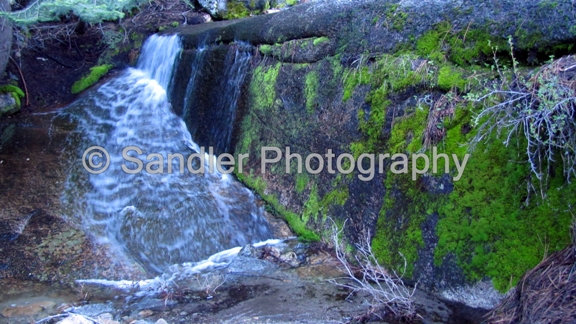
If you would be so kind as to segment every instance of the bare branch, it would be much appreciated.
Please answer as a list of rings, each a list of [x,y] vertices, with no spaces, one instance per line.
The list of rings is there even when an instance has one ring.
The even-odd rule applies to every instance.
[[[373,252],[370,243],[370,237],[369,232],[365,232],[365,234],[356,246],[356,252],[354,256],[357,266],[352,266],[349,262],[346,256],[341,238],[343,229],[338,229],[338,226],[332,220],[331,237],[337,258],[342,265],[342,269],[346,276],[339,278],[335,278],[328,280],[334,285],[352,290],[349,296],[357,292],[368,293],[372,298],[370,305],[375,309],[379,309],[384,308],[397,316],[404,316],[410,318],[417,316],[414,301],[414,294],[417,287],[409,288],[405,286],[402,280],[402,276],[393,271],[389,271],[380,265]],[[406,268],[406,261],[404,269]]]

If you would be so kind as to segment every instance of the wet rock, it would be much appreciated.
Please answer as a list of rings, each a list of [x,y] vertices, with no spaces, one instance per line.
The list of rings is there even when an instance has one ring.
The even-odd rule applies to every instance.
[[[504,296],[496,290],[491,282],[481,281],[473,285],[459,287],[442,291],[441,296],[449,301],[461,303],[470,307],[475,308],[492,309],[497,305]]]
[[[161,318],[162,319],[157,320],[155,324],[167,324],[169,323],[165,320]]]
[[[119,322],[114,320],[113,315],[110,313],[105,313],[98,316],[97,319],[102,324],[119,324]]]
[[[254,258],[248,257],[239,256],[231,262],[228,268],[228,272],[233,273],[250,273],[265,274],[269,271],[276,270],[276,265],[266,261]]]
[[[77,314],[90,317],[95,317],[102,314],[112,312],[114,309],[112,305],[110,304],[89,304],[84,306],[74,307],[73,308],[66,310],[68,311]]]
[[[226,6],[226,0],[198,0],[199,4],[205,9],[213,16],[218,16],[218,14],[220,10],[225,8]]]
[[[1,129],[0,142],[0,151],[1,151],[3,146],[11,140],[11,139],[14,135],[16,129],[16,125],[12,124],[9,125],[3,128],[0,128]]]
[[[143,310],[138,313],[139,316],[144,317],[148,317],[154,314],[154,312],[150,310]]]
[[[300,264],[298,257],[295,252],[291,251],[290,252],[283,254],[279,257],[279,261],[280,261],[291,266],[292,267],[298,267]]]
[[[1,314],[6,317],[10,318],[20,316],[32,316],[46,310],[50,310],[54,308],[55,304],[53,301],[41,301],[37,302],[27,305],[22,305],[16,306],[16,305],[8,307],[2,310]]]
[[[20,107],[12,95],[8,93],[2,93],[4,94],[0,94],[0,117],[4,116],[8,116],[13,114],[19,111]]]
[[[242,248],[238,254],[238,255],[246,257],[252,257],[259,258],[257,257],[261,254],[258,249],[257,249],[253,246],[249,244]]]
[[[93,321],[92,321],[81,315],[75,314],[71,314],[71,315],[62,320],[56,323],[61,324],[93,324]]]

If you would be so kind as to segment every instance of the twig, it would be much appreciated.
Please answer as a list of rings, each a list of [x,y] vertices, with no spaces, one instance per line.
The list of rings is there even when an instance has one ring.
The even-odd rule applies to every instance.
[[[29,104],[29,95],[25,79],[24,78],[23,74],[19,66],[15,60],[10,56],[9,59],[13,62],[17,69],[20,75],[23,85],[25,92],[26,101],[25,106],[28,106]]]
[[[71,314],[69,313],[62,313],[64,314],[60,314],[46,317],[35,322],[35,324],[40,324],[51,320],[56,318],[67,317]]]
[[[355,260],[358,265],[360,274],[359,276],[347,259],[340,239],[343,229],[339,229],[334,222],[330,219],[333,223],[332,227],[331,238],[333,242],[336,256],[342,265],[346,276],[343,278],[335,278],[327,280],[331,283],[337,286],[346,288],[351,290],[349,297],[354,293],[359,291],[369,293],[373,299],[370,304],[374,310],[384,307],[396,315],[410,318],[419,317],[416,313],[414,302],[414,295],[416,287],[410,289],[406,287],[401,279],[402,275],[398,275],[395,271],[389,271],[379,264],[371,248],[370,241],[370,233],[366,231],[363,234],[360,243],[356,244],[356,251]],[[404,258],[405,264],[403,269],[406,269],[406,259]]]

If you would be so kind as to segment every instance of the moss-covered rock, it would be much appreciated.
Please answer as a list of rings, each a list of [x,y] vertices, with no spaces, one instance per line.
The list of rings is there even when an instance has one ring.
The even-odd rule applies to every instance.
[[[559,55],[566,52],[575,38],[571,16],[575,11],[570,1],[560,1],[554,6],[545,6],[542,1],[527,1],[510,6],[492,2],[463,1],[456,7],[450,2],[369,1],[360,6],[352,2],[302,4],[279,14],[195,29],[183,29],[184,41],[190,49],[205,40],[228,44],[236,40],[250,41],[257,48],[239,107],[232,142],[235,154],[249,154],[243,170],[236,175],[265,199],[272,210],[286,219],[296,233],[308,240],[325,238],[325,221],[329,216],[341,225],[347,219],[345,233],[350,243],[358,242],[364,234],[372,237],[372,247],[381,263],[396,270],[406,270],[406,277],[433,289],[444,289],[489,278],[498,290],[505,291],[515,284],[522,273],[532,267],[548,252],[560,249],[568,243],[574,185],[567,183],[560,170],[556,170],[547,186],[529,189],[531,175],[520,135],[506,147],[495,134],[473,150],[469,143],[476,133],[474,118],[482,107],[473,100],[497,83],[511,81],[512,55],[523,66],[514,73],[529,76],[529,65],[552,53]],[[335,156],[350,154],[340,165],[354,172],[330,172],[327,163],[319,174],[305,171],[305,159],[312,154],[326,155],[329,151]],[[283,156],[280,162],[270,164],[262,171],[262,152],[270,159],[275,153],[262,151],[262,147],[277,147]],[[390,158],[395,154],[418,158],[407,165],[405,174],[400,164]],[[426,160],[438,162],[436,168],[420,175],[411,171],[423,168]],[[287,147],[302,157],[300,173],[295,156],[286,166]],[[528,28],[516,19],[517,15],[538,23]],[[371,153],[377,157],[373,175],[369,174]],[[308,160],[312,169],[319,169],[318,158]],[[455,159],[467,163],[463,171],[456,168]],[[201,138],[200,145],[209,145],[213,139]],[[379,154],[389,154],[380,164]]]
[[[21,100],[25,95],[23,91],[19,87],[9,84],[7,85],[0,86],[0,116],[6,116],[11,115],[19,111],[21,107]]]

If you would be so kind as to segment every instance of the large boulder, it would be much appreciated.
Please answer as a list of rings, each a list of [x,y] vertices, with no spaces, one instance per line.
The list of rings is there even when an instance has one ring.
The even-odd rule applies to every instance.
[[[256,191],[306,239],[325,237],[328,217],[345,226],[347,238],[353,245],[367,236],[378,259],[389,267],[405,271],[406,277],[434,290],[447,291],[490,278],[498,290],[506,291],[548,251],[561,249],[569,242],[568,227],[571,222],[570,205],[575,203],[576,186],[565,183],[561,170],[545,190],[536,194],[527,184],[532,178],[520,136],[512,136],[517,145],[502,146],[503,138],[477,146],[463,172],[456,170],[452,153],[462,162],[471,149],[470,140],[476,132],[474,116],[482,106],[472,98],[486,89],[506,80],[496,72],[506,73],[517,61],[517,75],[531,77],[539,65],[574,51],[576,6],[570,0],[556,1],[386,1],[369,0],[363,1],[320,1],[302,4],[276,14],[179,29],[186,47],[178,69],[172,99],[175,111],[184,117],[195,141],[204,146],[217,146],[215,151],[249,155],[237,176]],[[368,155],[360,163],[347,163],[355,169],[350,174],[330,173],[326,165],[318,175],[306,171],[304,160],[314,152],[324,157],[329,148],[335,156],[350,154],[357,162],[363,154],[426,154],[431,160],[433,147],[450,158],[449,173],[428,171],[424,174],[395,174],[390,168],[390,161],[371,167]],[[242,90],[233,117],[225,117],[218,99],[223,96],[220,76],[226,76],[237,52],[252,52],[248,74],[237,86]],[[261,169],[263,147],[278,147],[283,159]],[[286,173],[285,163],[286,146],[302,157],[303,172],[297,172],[295,157]],[[231,127],[230,144],[213,136]],[[272,160],[276,153],[269,149],[264,155]],[[192,72],[197,76],[192,87],[189,82]],[[317,158],[312,158],[311,168],[318,168]]]
[[[0,16],[0,77],[3,75],[10,56],[10,52],[12,43],[12,26],[10,21],[4,17]],[[9,0],[0,0],[0,12],[9,12],[11,9]]]

